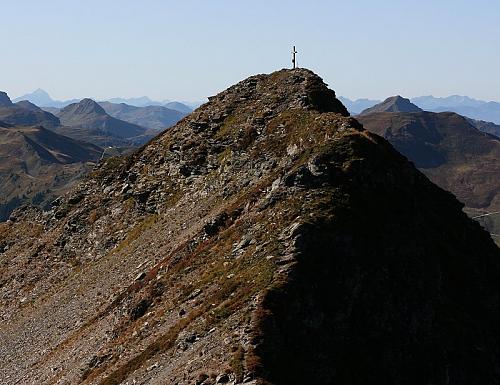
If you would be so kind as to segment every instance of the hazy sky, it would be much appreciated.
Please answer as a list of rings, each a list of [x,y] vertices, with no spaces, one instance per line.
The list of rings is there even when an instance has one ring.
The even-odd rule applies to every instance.
[[[56,99],[90,96],[99,99],[117,96],[128,97],[146,95],[154,99],[201,100],[252,74],[270,72],[290,65],[291,45],[297,44],[299,65],[314,70],[340,95],[355,98],[361,97],[380,98],[396,94],[407,96],[463,94],[487,100],[500,100],[500,1],[496,0],[387,0],[379,1],[357,0],[330,1],[237,0],[0,0],[0,89],[15,97],[38,88],[44,88]]]

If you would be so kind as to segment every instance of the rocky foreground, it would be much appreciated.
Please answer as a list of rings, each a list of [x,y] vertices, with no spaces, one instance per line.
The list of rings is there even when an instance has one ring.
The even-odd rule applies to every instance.
[[[5,384],[188,384],[240,383],[255,384],[497,384],[500,380],[500,253],[488,234],[461,211],[462,205],[450,194],[435,186],[383,138],[365,131],[315,73],[301,69],[251,77],[216,96],[184,120],[129,157],[109,159],[47,214],[27,209],[0,226],[0,383]]]

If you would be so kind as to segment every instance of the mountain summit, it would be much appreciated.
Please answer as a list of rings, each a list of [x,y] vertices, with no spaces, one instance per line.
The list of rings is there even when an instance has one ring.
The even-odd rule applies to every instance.
[[[384,101],[372,107],[366,109],[362,111],[360,115],[365,115],[370,113],[379,112],[420,112],[423,110],[411,103],[409,99],[404,98],[398,95],[398,96],[389,97]]]
[[[25,100],[33,103],[38,106],[50,106],[55,102],[50,96],[47,92],[39,88],[33,92],[29,94],[24,95],[15,99],[14,101],[16,102],[25,101]]]
[[[96,102],[89,98],[83,98],[80,102],[69,105],[61,110],[59,115],[63,116],[67,116],[91,115],[89,114],[96,115],[105,116],[106,114],[105,110]]]
[[[209,102],[127,158],[113,158],[100,165],[87,180],[57,202],[57,207],[45,214],[29,209],[15,213],[12,221],[0,226],[1,243],[0,296],[0,372],[11,383],[60,383],[109,385],[125,383],[232,384],[387,384],[391,385],[456,384],[493,384],[500,369],[500,254],[488,234],[461,211],[462,205],[450,194],[434,185],[384,139],[363,129],[317,75],[304,68],[251,77],[210,98]]]
[[[109,145],[110,138],[125,139],[134,141],[136,137],[138,142],[144,142],[148,140],[150,136],[143,137],[147,129],[144,127],[115,118],[107,114],[105,110],[96,102],[92,99],[86,98],[77,103],[70,104],[59,111],[58,115],[63,125],[69,127],[59,131],[59,133],[81,140],[92,137],[101,145]],[[115,142],[111,139],[111,143]]]
[[[61,101],[53,100],[49,94],[45,90],[38,88],[38,89],[28,94],[23,95],[13,100],[15,101],[13,102],[28,101],[38,106],[43,107],[48,107],[61,108],[78,101],[76,99]]]

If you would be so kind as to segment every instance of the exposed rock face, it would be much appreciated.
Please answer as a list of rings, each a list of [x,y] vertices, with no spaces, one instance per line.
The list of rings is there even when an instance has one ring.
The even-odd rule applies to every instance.
[[[420,112],[424,111],[417,106],[411,103],[409,99],[404,98],[398,95],[398,96],[389,97],[384,101],[372,107],[366,109],[362,111],[360,115],[364,115],[377,112]]]
[[[301,68],[252,77],[213,97],[202,107],[128,158],[108,160],[86,181],[60,201],[57,209],[45,214],[30,210],[16,213],[14,222],[1,225],[0,274],[0,377],[5,383],[160,384],[268,383],[273,384],[497,384],[500,358],[499,252],[488,234],[461,212],[461,205],[454,197],[431,183],[383,139],[363,130],[316,74]]]

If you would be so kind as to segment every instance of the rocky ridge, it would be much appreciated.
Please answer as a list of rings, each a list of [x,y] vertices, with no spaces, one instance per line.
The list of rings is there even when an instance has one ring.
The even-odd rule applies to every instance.
[[[18,211],[9,223],[0,224],[0,379],[3,383],[162,384],[264,383],[269,384],[361,384],[496,383],[500,352],[499,333],[500,317],[499,254],[489,235],[462,213],[460,204],[452,195],[436,187],[380,137],[363,130],[315,73],[299,68],[250,77],[209,100],[207,104],[127,158],[113,158],[100,165],[87,180],[58,202],[54,210],[44,213],[29,209]]]

